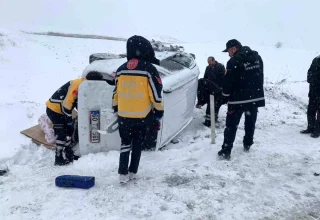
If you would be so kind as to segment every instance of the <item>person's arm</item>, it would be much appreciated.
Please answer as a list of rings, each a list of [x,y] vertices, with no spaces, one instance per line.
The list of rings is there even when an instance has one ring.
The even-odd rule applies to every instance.
[[[152,103],[154,108],[155,114],[156,119],[160,120],[163,116],[164,111],[162,99],[162,91],[163,87],[162,85],[162,81],[156,68],[152,68],[150,72],[150,76],[148,80],[148,89],[149,97]]]
[[[225,77],[226,70],[223,64],[220,64],[218,69],[217,74],[219,78],[219,79],[223,81],[224,75]]]
[[[118,84],[118,79],[117,74],[114,80],[115,80],[115,87],[113,91],[112,102],[112,107],[114,111],[114,112],[118,112],[118,90],[117,92]]]
[[[79,83],[77,83],[74,81],[70,81],[70,85],[68,89],[67,95],[65,97],[62,103],[62,110],[64,114],[68,117],[68,119],[72,121],[72,109],[75,102],[78,97],[78,91]]]
[[[223,79],[223,88],[222,95],[225,97],[229,97],[231,95],[233,86],[234,79],[234,75],[235,69],[236,68],[234,59],[230,59],[227,64],[227,71]]]
[[[204,76],[203,78],[206,79],[210,78],[209,77],[209,73],[210,75],[209,71],[210,73],[209,66],[207,66],[205,71]]]

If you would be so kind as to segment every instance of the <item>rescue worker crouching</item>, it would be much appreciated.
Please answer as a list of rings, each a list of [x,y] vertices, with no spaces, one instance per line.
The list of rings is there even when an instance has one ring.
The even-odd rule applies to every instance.
[[[153,128],[153,120],[155,116],[158,129],[160,129],[160,121],[163,116],[162,89],[162,82],[157,69],[151,64],[159,64],[159,60],[156,59],[154,51],[149,41],[143,37],[134,35],[127,40],[127,62],[120,66],[117,71],[115,80],[116,84],[113,96],[113,107],[118,116],[119,130],[121,141],[118,175],[119,173],[120,183],[127,183],[130,179],[134,179],[139,167],[141,152],[146,146],[148,130]],[[129,163],[130,151],[132,151],[130,165],[128,168]]]
[[[255,128],[258,112],[258,108],[265,106],[264,89],[264,75],[263,60],[257,51],[251,50],[251,48],[247,46],[243,46],[240,42],[233,38],[226,43],[226,49],[222,52],[228,52],[230,59],[227,63],[227,71],[223,81],[223,90],[222,95],[228,98],[228,110],[226,120],[226,127],[224,131],[224,141],[221,149],[217,154],[223,159],[230,160],[230,157],[239,123],[243,114],[245,115],[245,121],[244,126],[245,134],[243,138],[243,143],[244,151],[248,152],[253,144]]]
[[[46,112],[53,124],[53,127],[56,138],[56,142],[55,161],[54,165],[65,165],[73,161],[75,156],[72,147],[72,139],[71,137],[74,131],[74,126],[72,116],[72,110],[77,106],[78,92],[79,86],[83,81],[88,80],[102,80],[103,76],[99,72],[93,71],[88,73],[86,77],[79,78],[68,82],[59,88],[51,97],[46,103],[47,108]]]
[[[215,122],[218,122],[218,116],[220,107],[224,104],[226,104],[226,99],[222,95],[222,85],[224,76],[226,71],[224,65],[216,61],[214,57],[210,56],[208,59],[208,65],[205,71],[204,77],[198,80],[198,84],[197,97],[198,101],[196,107],[200,109],[203,105],[207,104],[205,120],[204,125],[210,128],[211,124],[210,101],[210,95],[214,95]]]

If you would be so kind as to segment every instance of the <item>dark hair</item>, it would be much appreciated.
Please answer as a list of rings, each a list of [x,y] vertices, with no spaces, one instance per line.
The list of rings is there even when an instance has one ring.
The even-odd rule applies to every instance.
[[[91,71],[86,75],[86,79],[89,80],[102,80],[103,78],[102,74],[96,71]]]
[[[207,57],[210,58],[211,58],[212,61],[215,61],[215,58],[212,56]]]

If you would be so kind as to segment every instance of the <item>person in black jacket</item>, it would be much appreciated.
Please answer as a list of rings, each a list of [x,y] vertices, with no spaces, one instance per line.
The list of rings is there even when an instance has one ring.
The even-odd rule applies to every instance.
[[[221,93],[222,89],[223,78],[225,73],[225,69],[224,65],[216,61],[214,57],[210,56],[208,59],[208,65],[205,71],[204,77],[198,81],[198,89],[197,94],[198,102],[196,106],[197,108],[201,108],[203,105],[207,104],[205,120],[204,125],[208,127],[212,126],[211,125],[210,117],[210,95],[213,94],[215,99],[214,108],[215,106],[215,121],[218,122],[218,116],[219,110],[222,104],[224,104]]]
[[[148,131],[154,128],[154,122],[156,125],[156,129],[160,131],[160,122],[164,113],[162,98],[162,81],[156,68],[153,64],[159,65],[159,60],[155,58],[155,53],[150,42],[141,36],[134,35],[127,40],[127,61],[118,68],[116,72],[115,87],[113,97],[113,105],[114,111],[118,113],[119,132],[121,140],[120,155],[118,172],[119,176],[119,180],[121,184],[125,184],[130,180],[136,178],[140,161],[141,152],[146,146],[150,137]],[[130,165],[129,166],[130,152],[132,152],[131,155]]]
[[[307,74],[307,81],[309,84],[309,102],[308,106],[307,115],[308,126],[306,130],[302,130],[301,133],[306,134],[310,134],[311,132],[311,137],[316,138],[320,137],[320,56],[314,58],[310,67]]]
[[[244,150],[248,152],[253,142],[255,127],[257,117],[258,107],[265,107],[264,89],[263,85],[264,81],[263,62],[258,52],[252,50],[247,46],[242,46],[240,42],[234,39],[227,41],[226,48],[223,52],[228,52],[231,58],[227,63],[227,71],[224,78],[222,95],[228,98],[228,109],[226,121],[226,127],[224,133],[224,141],[221,149],[217,154],[224,159],[229,159],[235,138],[238,125],[240,121],[242,114],[245,113],[245,134],[243,141]]]

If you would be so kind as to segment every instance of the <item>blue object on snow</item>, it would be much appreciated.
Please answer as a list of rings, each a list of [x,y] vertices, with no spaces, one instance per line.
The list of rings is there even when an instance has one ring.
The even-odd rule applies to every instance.
[[[88,189],[94,186],[95,184],[95,177],[91,176],[87,176],[71,175],[64,175],[56,177],[55,181],[55,185],[59,187],[70,187],[77,188]]]

